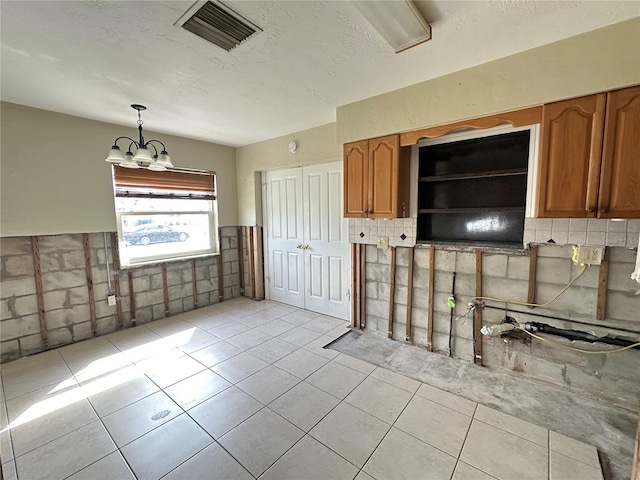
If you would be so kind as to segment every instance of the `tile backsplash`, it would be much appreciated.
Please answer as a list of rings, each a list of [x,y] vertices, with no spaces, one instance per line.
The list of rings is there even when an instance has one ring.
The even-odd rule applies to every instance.
[[[417,219],[413,218],[406,218],[402,219],[349,219],[349,243],[376,244],[378,237],[388,237],[390,246],[410,247],[415,245],[416,241]]]
[[[592,219],[549,219],[525,218],[524,245],[531,243],[554,243],[558,245],[576,244],[580,245],[607,246],[614,246],[630,248],[637,248],[640,231],[640,219],[622,220]],[[390,246],[412,247],[416,244],[417,218],[407,218],[403,219],[349,219],[349,243],[376,244],[378,237],[388,237]]]
[[[591,219],[549,219],[525,218],[524,245],[530,243],[554,243],[560,245],[571,244],[601,246],[614,246],[630,248],[637,248],[640,231],[640,219],[625,220]]]

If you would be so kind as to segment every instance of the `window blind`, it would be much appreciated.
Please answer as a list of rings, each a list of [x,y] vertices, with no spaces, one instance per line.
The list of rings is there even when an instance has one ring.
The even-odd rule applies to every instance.
[[[206,192],[210,194],[215,194],[215,174],[202,172],[157,171],[153,171],[145,169],[131,169],[118,166],[114,166],[114,181],[116,190],[121,192],[131,188],[147,188],[155,190],[187,191],[192,192]]]

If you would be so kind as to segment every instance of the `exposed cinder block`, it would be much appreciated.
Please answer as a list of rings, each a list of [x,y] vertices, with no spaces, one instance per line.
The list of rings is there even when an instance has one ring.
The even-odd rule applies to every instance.
[[[414,269],[423,269],[428,270],[429,267],[430,249],[420,248],[415,248],[414,251]]]
[[[4,320],[0,324],[0,337],[3,342],[8,340],[15,339],[40,332],[39,318],[37,314],[15,319]]]
[[[135,277],[133,278],[133,282],[134,292],[140,292],[149,290],[151,287],[151,279],[148,275],[143,277]]]
[[[77,286],[86,285],[87,281],[86,276],[86,271],[83,269],[75,269],[77,270],[62,271],[46,273],[42,273],[42,278],[43,290],[46,291],[57,290],[63,288],[75,287]]]
[[[379,317],[385,317],[388,315],[389,307],[389,303],[387,299],[387,301],[371,299],[367,298],[365,305],[365,313],[368,315],[373,315]]]
[[[378,249],[377,254],[377,263],[378,263],[382,265],[390,265],[391,261],[391,254],[390,250]],[[397,260],[398,252],[396,252],[396,263],[397,265]]]
[[[71,326],[48,331],[48,339],[50,347],[59,346],[67,344],[72,343],[73,339],[72,328]]]
[[[3,363],[19,358],[20,354],[19,340],[11,340],[9,341],[4,341],[0,343],[1,361]],[[4,247],[4,243],[2,246]]]
[[[0,237],[0,251],[3,257],[7,257],[13,255],[31,255],[32,248],[31,241],[30,237]]]
[[[383,285],[385,284],[379,284],[375,282],[366,282],[365,287],[366,292],[366,296],[367,298],[376,299],[378,298],[378,288]],[[388,295],[386,297],[382,296],[382,298],[389,298]],[[388,289],[387,287],[387,291],[388,293]]]
[[[187,297],[191,297],[193,294],[193,289],[191,284],[187,284],[185,285],[178,285],[169,287],[168,291],[170,299],[179,299]]]
[[[49,330],[57,329],[86,321],[90,319],[89,304],[79,305],[70,308],[65,308],[46,312],[46,325]]]
[[[414,265],[413,278],[413,286],[416,287],[424,288],[424,289],[428,288],[429,282],[429,273],[428,269],[420,268]]]
[[[623,320],[629,320],[637,329],[640,324],[640,297],[628,292],[610,291],[608,295],[608,299],[606,308],[607,312],[607,318]]]
[[[193,299],[193,295],[191,295],[191,296],[183,298],[182,301],[183,307],[183,311],[186,312],[194,309],[195,308]]]
[[[538,249],[538,257],[548,257],[570,259],[572,256],[573,250],[571,245],[563,245],[545,244],[541,244]]]
[[[508,272],[507,277],[515,279],[522,279],[526,280],[529,276],[529,272],[530,258],[527,256],[508,256]]]
[[[475,273],[475,253],[469,252],[457,252],[455,260],[455,271],[458,273]]]
[[[3,280],[13,277],[34,276],[34,270],[33,257],[30,255],[16,255],[14,256],[6,256],[2,266],[1,275],[1,279]]]
[[[136,306],[145,306],[157,304],[164,302],[164,293],[162,289],[158,289],[156,290],[151,290],[139,292],[136,292]]]
[[[13,304],[12,312],[15,317],[23,317],[32,314],[37,314],[38,310],[37,302],[37,298],[34,294],[29,296],[15,297],[15,301]],[[10,307],[12,302],[8,302]]]
[[[608,289],[628,293],[635,293],[640,287],[638,283],[631,279],[631,273],[634,269],[634,265],[627,263],[609,263]],[[640,298],[636,296],[637,308],[637,317],[640,323]],[[587,270],[593,270],[592,275],[597,273],[596,267],[593,267]]]
[[[36,334],[27,336],[19,338],[20,350],[20,354],[23,356],[42,351],[42,342],[41,333]]]
[[[367,245],[365,248],[365,261],[368,263],[377,263],[377,256],[378,250],[376,246],[374,245]]]
[[[507,274],[507,268],[508,262],[510,257],[506,255],[490,255],[484,254],[482,258],[482,270],[483,276],[485,275],[491,277],[505,277]],[[527,259],[529,257],[521,257]],[[475,274],[475,267],[474,272]]]
[[[483,282],[483,296],[486,296],[511,300],[526,301],[528,294],[528,282],[521,280],[493,278],[490,282]],[[544,297],[535,297],[539,300]],[[555,285],[553,288],[557,288]]]
[[[73,341],[76,342],[88,339],[94,337],[90,321],[82,323],[74,324],[72,327],[73,337]]]
[[[445,271],[449,271],[451,272],[455,270],[456,262],[456,252],[452,251],[448,251],[437,249],[435,255],[435,270]]]
[[[221,253],[223,262],[237,261],[238,259],[238,251],[236,250],[223,250]]]
[[[64,234],[62,235],[57,235],[39,236],[38,241],[41,253],[43,254],[55,251],[76,250],[83,251],[83,238],[81,234]]]
[[[69,305],[78,305],[89,302],[89,288],[85,286],[82,287],[71,288],[66,292],[68,292],[67,301]],[[102,294],[98,295],[102,289],[100,289],[100,285],[94,286],[93,293],[96,298],[107,297],[106,293],[103,296]],[[106,292],[108,286],[104,283],[104,291]]]
[[[35,280],[31,277],[25,277],[23,278],[15,278],[3,280],[0,290],[0,298],[5,299],[15,296],[22,296],[35,294],[36,292]]]
[[[152,316],[153,320],[156,320],[166,318],[167,315],[165,309],[164,302],[163,304],[153,305],[152,308]]]
[[[175,315],[183,312],[183,303],[181,298],[179,298],[174,300],[170,300],[169,305],[169,311],[171,315]]]
[[[388,282],[390,277],[390,267],[386,265],[371,264],[367,264],[365,277],[366,281],[384,282]],[[399,283],[399,275],[397,274],[396,278],[396,282]]]
[[[409,250],[408,248],[396,247],[396,266],[400,266],[404,267],[408,266],[408,262]]]
[[[396,285],[401,286],[407,286],[408,284],[408,267],[405,267],[397,266],[395,274],[395,281]],[[388,278],[386,281],[389,282]]]
[[[85,268],[86,270],[86,262],[85,257],[83,251],[70,251],[72,252],[67,252],[60,255],[60,267],[65,270],[69,270]]]
[[[67,290],[55,290],[57,291],[47,292],[43,294],[43,300],[46,310],[48,311],[66,308],[67,304],[68,292]],[[30,299],[30,311],[25,313],[37,313],[37,299],[34,295],[30,297],[21,297],[26,299]]]
[[[593,289],[582,287],[578,287],[574,285],[566,292],[553,302],[550,307],[545,307],[544,310],[550,310],[557,315],[575,318],[575,314],[593,317],[595,312],[597,297],[597,291]],[[544,303],[552,299],[560,290],[557,285],[542,284],[538,284],[536,288],[536,301],[539,303]],[[611,298],[607,305],[608,307],[613,302]]]
[[[403,305],[407,306],[408,294],[408,287],[406,286],[400,285],[396,285],[395,290],[395,295],[394,300],[396,304]],[[389,298],[388,296],[385,298]]]
[[[635,264],[636,255],[636,251],[628,248],[614,247],[610,247],[608,251],[610,262],[617,262],[624,263]]]
[[[143,307],[136,307],[136,321],[138,324],[150,322],[153,318],[153,306],[145,306]]]
[[[570,281],[571,275],[571,263],[569,260],[562,258],[552,258],[538,257],[537,282],[561,284],[560,285],[566,284]]]

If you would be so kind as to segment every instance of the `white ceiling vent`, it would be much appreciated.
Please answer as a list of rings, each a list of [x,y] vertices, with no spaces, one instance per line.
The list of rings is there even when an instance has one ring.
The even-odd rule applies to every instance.
[[[174,25],[183,27],[183,28],[227,51],[230,51],[262,30],[220,2],[216,1],[197,1]]]

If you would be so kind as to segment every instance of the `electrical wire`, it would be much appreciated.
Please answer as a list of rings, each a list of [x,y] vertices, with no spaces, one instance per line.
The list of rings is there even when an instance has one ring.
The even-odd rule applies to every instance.
[[[487,300],[507,303],[525,306],[534,307],[543,307],[547,306],[553,302],[563,294],[567,290],[573,285],[576,280],[582,276],[588,267],[588,264],[584,264],[579,274],[575,277],[554,297],[549,301],[545,303],[541,304],[522,302],[514,300],[510,300],[506,299],[482,296],[472,298],[471,301],[482,300]]]
[[[530,336],[539,340],[545,342],[564,348],[583,353],[590,354],[601,354],[616,353],[620,352],[640,346],[640,342],[635,343],[627,346],[611,350],[590,350],[582,349],[563,344],[559,342],[553,341],[528,331],[520,326],[516,326],[516,329],[520,330],[524,332]]]

